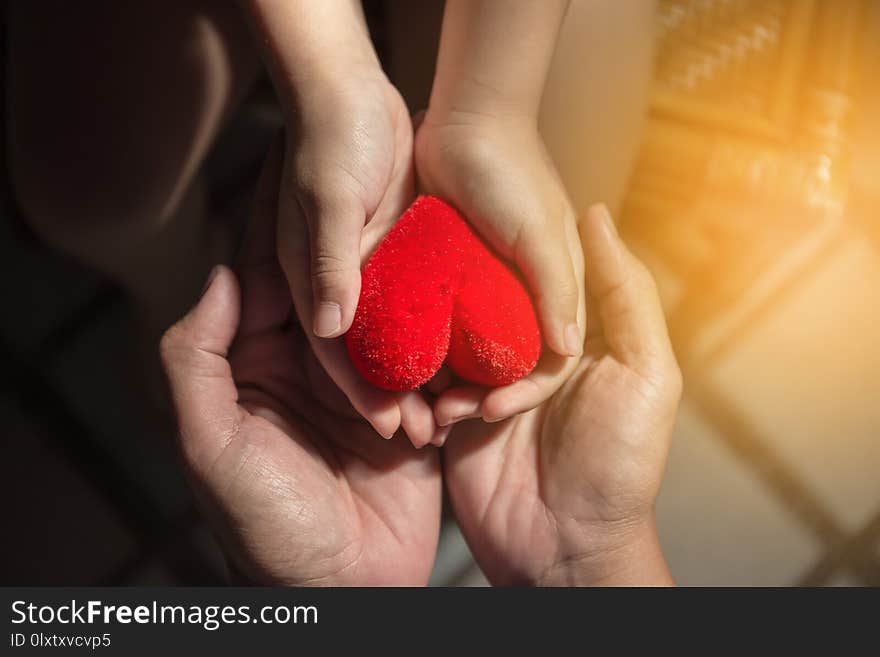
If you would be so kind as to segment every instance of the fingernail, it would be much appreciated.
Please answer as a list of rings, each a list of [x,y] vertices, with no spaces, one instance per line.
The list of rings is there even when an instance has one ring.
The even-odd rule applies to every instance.
[[[438,426],[445,427],[467,419],[471,419],[476,417],[480,417],[479,411],[481,405],[481,401],[474,401],[472,402],[463,402],[458,405],[459,413],[442,423],[438,423]]]
[[[210,271],[200,294],[200,298],[203,297],[208,290],[218,274],[221,267],[215,265]]]
[[[331,337],[337,333],[341,326],[341,309],[339,304],[331,302],[325,302],[318,305],[314,320],[314,331],[317,336],[326,338]]]
[[[472,412],[471,414],[458,415],[447,420],[438,426],[443,428],[448,427],[462,421],[476,417],[480,417]]]
[[[438,447],[442,447],[445,443],[451,431],[452,427],[450,425],[445,427],[441,427],[436,434],[431,443]]]
[[[564,340],[566,349],[569,355],[573,357],[579,356],[582,352],[582,342],[579,327],[575,324],[569,324],[564,331]]]

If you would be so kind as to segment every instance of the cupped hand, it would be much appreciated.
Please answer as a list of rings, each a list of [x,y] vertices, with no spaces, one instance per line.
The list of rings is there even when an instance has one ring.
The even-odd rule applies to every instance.
[[[430,108],[416,133],[415,154],[419,186],[423,191],[437,195],[458,208],[478,232],[501,256],[515,265],[523,274],[534,300],[546,348],[533,373],[510,385],[490,390],[475,386],[453,386],[438,397],[433,411],[441,427],[472,416],[495,422],[536,407],[560,388],[577,366],[583,343],[585,320],[582,259],[573,209],[544,147],[533,117],[519,114],[495,115],[456,111],[435,118]]]
[[[581,221],[580,231],[586,265],[588,323],[583,355],[573,374],[550,400],[536,409],[495,425],[476,420],[456,424],[443,451],[444,476],[455,516],[479,564],[493,583],[592,584],[669,584],[671,579],[657,541],[652,508],[660,486],[681,389],[681,377],[668,338],[656,289],[648,272],[623,246],[605,209],[597,205]]]
[[[361,265],[414,198],[412,123],[402,98],[376,64],[347,72],[347,78],[313,83],[308,94],[303,94],[287,125],[284,167],[280,188],[277,251],[298,316],[318,361],[359,412],[385,438],[402,426],[414,444],[420,447],[434,440],[438,432],[428,403],[418,391],[395,393],[378,389],[364,380],[351,363],[341,337],[350,327],[359,298]]]
[[[218,267],[198,304],[163,337],[161,351],[179,421],[182,452],[196,494],[222,540],[233,569],[256,583],[371,585],[380,584],[422,585],[427,582],[435,555],[440,520],[441,482],[437,450],[416,450],[399,434],[387,441],[379,439],[322,370],[293,314],[288,287],[275,255],[275,236],[280,152],[261,180],[256,215],[248,230],[237,273]]]

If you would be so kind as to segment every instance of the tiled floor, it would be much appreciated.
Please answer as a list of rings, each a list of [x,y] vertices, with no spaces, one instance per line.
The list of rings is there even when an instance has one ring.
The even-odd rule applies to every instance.
[[[685,400],[681,407],[666,476],[658,503],[657,513],[662,542],[673,573],[682,585],[786,585],[792,582],[819,557],[822,546],[790,513],[783,503],[773,497],[758,477],[727,448],[715,429]]]
[[[880,367],[880,345],[877,328],[880,323],[880,288],[868,281],[880,282],[880,256],[864,238],[853,237],[772,311],[739,347],[722,358],[712,370],[711,379],[736,408],[742,410],[801,479],[809,483],[845,530],[857,531],[880,510],[880,401],[877,378]]]

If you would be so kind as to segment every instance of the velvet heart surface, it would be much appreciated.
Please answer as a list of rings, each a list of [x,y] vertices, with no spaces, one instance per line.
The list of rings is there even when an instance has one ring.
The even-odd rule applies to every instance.
[[[435,196],[421,196],[412,204],[376,249],[363,269],[361,294],[352,326],[346,335],[347,348],[354,365],[368,381],[385,390],[412,390],[428,382],[445,362],[460,378],[489,387],[509,384],[530,373],[541,353],[541,337],[534,309],[526,289],[514,273],[485,245],[456,210]]]

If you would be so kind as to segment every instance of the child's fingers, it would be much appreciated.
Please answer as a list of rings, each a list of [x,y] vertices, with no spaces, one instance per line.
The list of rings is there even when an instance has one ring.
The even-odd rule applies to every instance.
[[[483,418],[488,421],[495,421],[511,417],[532,410],[546,401],[563,386],[579,363],[584,341],[584,333],[581,327],[587,324],[586,307],[581,286],[577,284],[583,281],[583,260],[575,221],[562,223],[565,234],[564,239],[554,240],[554,244],[562,245],[576,277],[574,306],[575,328],[566,339],[566,353],[576,354],[571,356],[545,349],[535,369],[526,377],[506,386],[489,391],[485,396],[480,411]]]
[[[533,409],[550,398],[567,380],[579,362],[583,347],[583,333],[580,327],[585,323],[585,308],[581,298],[581,288],[575,279],[573,297],[565,301],[566,309],[570,301],[573,320],[571,334],[566,341],[566,352],[577,354],[572,356],[561,355],[554,348],[545,349],[536,367],[529,375],[509,385],[493,389],[474,387],[454,387],[440,395],[435,405],[435,417],[440,426],[475,417],[481,417],[487,421],[496,421],[508,418]],[[564,226],[570,234],[565,237],[555,238],[545,235],[543,240],[531,239],[529,243],[540,246],[533,251],[536,258],[544,257],[545,249],[549,248],[552,253],[560,251],[554,258],[567,264],[563,269],[575,272],[580,280],[583,276],[583,264],[574,221]],[[545,327],[553,318],[547,318],[547,306],[538,305],[545,341],[549,344],[550,340]]]
[[[433,442],[435,438],[436,427],[431,407],[427,403],[418,391],[404,391],[397,394],[397,402],[400,409],[401,421],[401,426],[415,447],[421,448]]]
[[[322,191],[303,194],[301,199],[309,230],[310,242],[311,278],[314,303],[313,330],[318,337],[325,338],[337,337],[347,331],[352,322],[360,293],[360,247],[362,230],[365,224],[365,210],[357,198],[353,195],[338,191],[329,191],[334,185],[323,185]]]
[[[326,340],[316,337],[312,331],[306,331],[306,336],[315,355],[330,378],[345,394],[357,412],[368,421],[381,436],[389,438],[399,429],[401,418],[400,410],[393,393],[379,389],[366,381],[354,367],[349,357],[343,341],[339,339]],[[313,298],[309,275],[308,240],[301,208],[292,203],[289,197],[281,196],[282,212],[279,218],[278,239],[279,252],[301,326],[308,326],[313,316]]]
[[[447,427],[459,421],[481,416],[480,407],[487,393],[487,389],[479,386],[464,385],[450,388],[440,395],[434,405],[434,417],[438,426]]]
[[[508,418],[535,408],[550,398],[565,383],[580,361],[580,357],[564,357],[554,353],[545,353],[533,371],[525,377],[506,386],[493,389],[486,395],[481,407],[482,418],[490,422]]]
[[[390,438],[401,425],[402,411],[392,393],[379,389],[368,382],[354,369],[344,345],[341,340],[325,341],[316,338],[310,340],[312,348],[327,373],[345,394],[353,406],[374,428],[383,437]]]
[[[584,256],[588,293],[597,308],[602,332],[608,345],[616,357],[634,369],[650,369],[653,365],[674,363],[674,358],[658,293],[652,277],[645,267],[632,255],[619,237],[613,221],[604,205],[597,205],[590,208],[578,224]]]
[[[515,261],[525,275],[535,299],[543,337],[550,349],[562,356],[580,356],[583,345],[583,335],[578,322],[580,290],[564,233],[561,226],[557,229],[543,222],[522,227],[515,249]]]

